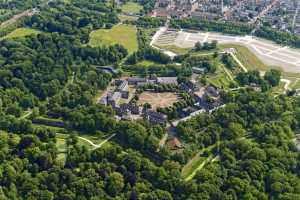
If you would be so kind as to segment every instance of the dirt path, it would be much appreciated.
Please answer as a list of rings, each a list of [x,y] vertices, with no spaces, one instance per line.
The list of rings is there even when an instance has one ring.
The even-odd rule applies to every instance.
[[[205,165],[215,159],[215,158],[212,157],[214,156],[210,156],[206,158],[193,172],[186,178],[185,177],[185,181],[188,181],[193,179],[197,172],[201,170]]]
[[[241,62],[236,56],[233,52],[230,52],[230,54],[239,65],[245,73],[246,72],[249,70],[241,63]]]
[[[99,148],[100,148],[115,136],[117,134],[114,134],[110,136],[102,142],[100,144],[96,145],[97,146],[93,149],[91,150],[95,150]]]
[[[26,10],[23,12],[15,15],[10,19],[0,24],[0,28],[4,28],[14,23],[19,19],[26,16],[31,16],[37,13],[39,11],[36,9],[28,9],[30,10]]]
[[[20,119],[24,119],[30,116],[33,112],[32,110],[29,110],[28,113],[27,113],[24,115],[20,117]]]
[[[99,144],[96,144],[94,143],[90,140],[86,138],[79,136],[77,137],[80,139],[90,144],[93,148],[90,150],[95,150],[99,148],[100,148],[105,144],[117,134],[113,134]]]
[[[0,28],[4,28],[14,23],[19,19],[26,16],[32,16],[37,13],[39,12],[38,8],[31,8],[33,9],[28,9],[20,13],[15,15],[11,18],[6,21],[4,21],[4,22],[0,24]],[[45,2],[40,4],[39,6],[44,6],[49,4],[51,2],[55,0],[49,0]]]

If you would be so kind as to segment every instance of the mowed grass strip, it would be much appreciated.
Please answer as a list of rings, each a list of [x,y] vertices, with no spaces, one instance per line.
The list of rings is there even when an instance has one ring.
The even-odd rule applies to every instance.
[[[2,38],[5,39],[10,39],[24,37],[26,36],[35,34],[36,35],[42,32],[39,31],[34,29],[28,28],[19,28],[15,30],[4,37]]]
[[[155,44],[155,46],[157,46],[159,48],[173,52],[180,55],[186,54],[190,52],[191,48],[182,48],[175,45],[159,45]]]
[[[128,2],[124,4],[123,4],[121,8],[122,12],[125,13],[133,13],[137,14],[144,8],[141,5],[135,2]]]
[[[117,44],[121,44],[122,45],[127,49],[129,53],[132,53],[138,50],[138,46],[137,37],[136,33],[137,31],[135,26],[129,25],[120,24],[115,26],[111,29],[101,29],[93,31],[90,35],[90,38],[89,45],[93,47],[106,46]]]
[[[119,14],[118,17],[121,21],[121,22],[128,21],[136,21],[138,18],[139,17],[126,15],[122,14]]]
[[[205,157],[201,157],[200,154],[197,154],[194,158],[187,163],[182,169],[182,173],[181,174],[184,179],[190,176],[203,162],[206,158]]]
[[[271,68],[264,63],[253,53],[246,47],[241,45],[235,44],[219,44],[219,48],[222,49],[231,48],[235,48],[237,52],[236,53],[237,58],[239,59],[248,70],[253,70],[255,69],[261,71],[266,71]]]

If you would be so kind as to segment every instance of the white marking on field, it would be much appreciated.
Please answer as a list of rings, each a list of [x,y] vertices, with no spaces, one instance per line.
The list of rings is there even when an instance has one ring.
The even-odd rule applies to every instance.
[[[163,34],[167,29],[161,28],[155,35],[152,39],[151,44],[156,43],[169,44],[173,44],[183,48],[189,48],[193,47],[196,42],[206,42],[216,40],[220,43],[236,42],[249,48],[266,63],[272,63],[269,65],[277,65],[287,69],[287,71],[293,72],[295,71],[300,72],[300,53],[296,50],[293,49],[286,46],[281,46],[272,42],[251,36],[248,35],[244,36],[239,36],[223,35],[210,32],[200,32],[194,33],[186,32],[182,30],[175,36],[175,40],[169,38]],[[294,66],[297,66],[297,68],[293,69]]]
[[[269,52],[268,54],[267,52],[268,55],[278,52],[282,50],[284,50],[288,48],[287,46],[283,47],[282,47]]]
[[[207,42],[209,36],[209,32],[208,31],[205,35],[204,40],[203,38],[203,43],[206,42]]]
[[[264,53],[254,45],[252,44],[251,43],[251,47],[255,50],[260,54],[263,55]]]
[[[185,36],[184,41],[187,41],[189,39],[190,35],[190,33],[187,33],[186,38]]]
[[[294,62],[288,61],[288,60],[276,57],[276,56],[265,54],[264,56],[270,57],[271,58],[275,60],[276,60],[290,64],[294,65],[296,63]]]

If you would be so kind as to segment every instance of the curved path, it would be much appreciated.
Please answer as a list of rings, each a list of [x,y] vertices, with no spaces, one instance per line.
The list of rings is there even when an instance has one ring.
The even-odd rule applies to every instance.
[[[93,148],[90,150],[95,150],[102,147],[102,146],[115,136],[117,134],[113,134],[99,144],[96,144],[94,143],[90,140],[86,138],[79,136],[77,137],[80,139],[90,144]]]

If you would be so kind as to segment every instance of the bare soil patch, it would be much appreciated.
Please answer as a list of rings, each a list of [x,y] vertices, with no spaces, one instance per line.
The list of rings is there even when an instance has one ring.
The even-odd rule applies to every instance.
[[[139,97],[139,105],[144,105],[142,104],[149,103],[152,107],[152,109],[155,109],[159,107],[163,108],[171,106],[176,102],[178,102],[180,98],[179,97],[176,93],[168,92],[164,92],[160,93],[156,92],[143,92]]]

